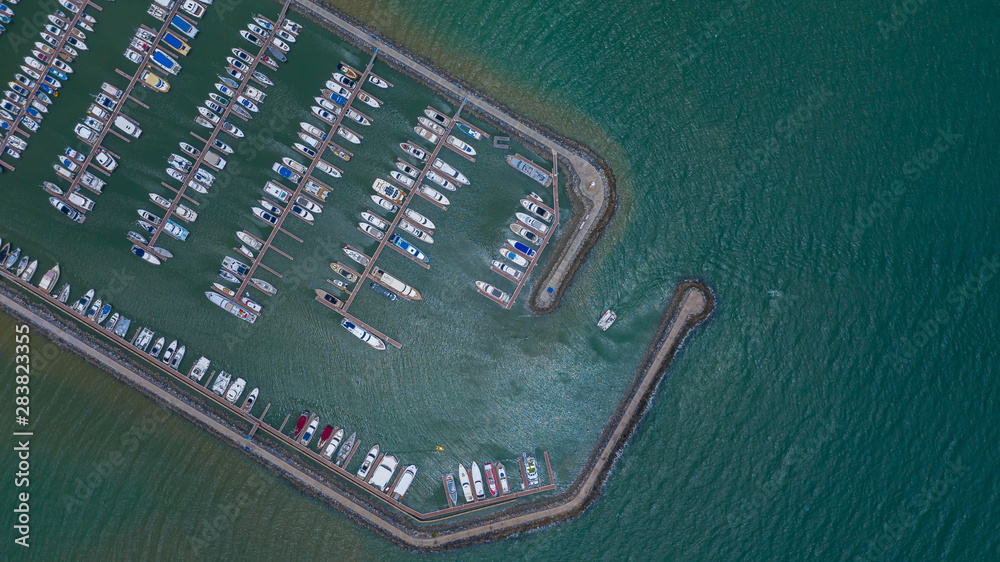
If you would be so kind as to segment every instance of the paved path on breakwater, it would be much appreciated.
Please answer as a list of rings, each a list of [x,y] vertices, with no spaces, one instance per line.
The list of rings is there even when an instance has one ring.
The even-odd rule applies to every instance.
[[[573,222],[573,231],[567,234],[570,238],[557,257],[557,262],[548,270],[544,279],[537,282],[540,290],[534,290],[532,297],[532,307],[536,312],[547,313],[553,310],[589,247],[588,240],[592,231],[611,210],[612,192],[609,180],[596,166],[576,152],[469,90],[460,87],[430,67],[391,45],[375,37],[371,33],[311,0],[293,0],[293,4],[306,9],[349,36],[357,42],[379,48],[380,55],[426,80],[434,86],[451,94],[459,101],[467,99],[467,106],[502,123],[507,127],[567,159],[579,181],[576,189],[571,188],[583,203],[583,222]]]
[[[0,306],[31,323],[53,338],[173,409],[182,413],[240,447],[246,447],[252,454],[309,490],[314,492],[383,535],[404,547],[421,550],[439,550],[502,537],[574,517],[595,499],[617,455],[623,447],[652,397],[652,393],[688,332],[708,316],[714,305],[714,298],[705,286],[685,281],[677,290],[666,312],[665,321],[652,345],[643,369],[637,376],[588,460],[584,471],[561,498],[539,503],[537,509],[526,503],[524,512],[508,514],[499,513],[482,521],[470,520],[437,527],[433,530],[401,525],[399,520],[386,517],[378,510],[357,501],[272,453],[249,442],[243,434],[182,400],[151,380],[4,294],[0,293]]]

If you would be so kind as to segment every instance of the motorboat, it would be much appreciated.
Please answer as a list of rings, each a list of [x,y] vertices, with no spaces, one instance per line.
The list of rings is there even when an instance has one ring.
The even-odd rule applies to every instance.
[[[123,132],[135,138],[139,138],[142,133],[142,129],[137,126],[133,121],[119,114],[115,119],[114,125]]]
[[[546,233],[549,227],[549,226],[535,218],[534,218],[523,212],[518,212],[514,214],[520,222],[529,227],[542,234]]]
[[[491,296],[505,304],[509,302],[510,296],[503,291],[490,284],[482,281],[476,281],[475,284],[479,290]]]
[[[168,82],[149,70],[144,70],[140,76],[141,82],[159,92],[164,93],[170,91],[170,85]]]
[[[38,262],[37,260],[33,260],[24,268],[23,273],[19,267],[18,275],[20,276],[21,280],[27,283],[30,283],[37,270]]]
[[[509,484],[504,465],[502,463],[498,463],[496,467],[497,477],[500,487],[500,491],[501,495],[505,495],[510,493]]]
[[[403,297],[409,300],[421,301],[423,298],[420,292],[411,286],[390,275],[381,268],[376,267],[371,270],[371,276]]]
[[[334,309],[341,309],[344,303],[326,291],[319,289],[315,289],[316,299],[317,300]]]
[[[274,296],[277,291],[275,287],[269,283],[259,279],[255,278],[251,278],[251,282],[256,288],[264,293],[269,296]]]
[[[121,317],[114,329],[114,334],[121,338],[125,340],[129,328],[131,323],[130,319],[126,317]]]
[[[466,154],[471,157],[476,155],[477,153],[473,147],[461,140],[451,135],[446,138],[446,142],[453,147]]]
[[[476,140],[482,140],[483,136],[480,132],[463,123],[456,123],[454,126],[469,136]]]
[[[509,260],[518,266],[522,267],[526,267],[528,263],[527,259],[515,252],[506,248],[501,248],[499,251],[501,256]]]
[[[552,222],[553,216],[551,212],[541,207],[536,203],[528,199],[521,199],[520,202],[522,207],[544,221],[550,223]]]
[[[216,379],[211,388],[212,391],[219,396],[224,396],[230,384],[231,379],[231,375],[225,371],[221,371],[219,375]]]
[[[189,374],[190,378],[196,381],[200,381],[208,370],[211,363],[210,359],[204,356],[202,356],[196,361]]]
[[[136,337],[134,346],[141,351],[145,351],[152,339],[154,332],[145,326]]]
[[[163,353],[163,357],[161,359],[162,362],[168,364],[173,356],[177,348],[178,344],[177,340],[173,340],[167,347]]]
[[[602,331],[606,331],[615,322],[617,318],[616,313],[609,309],[603,314],[599,320],[597,325]]]
[[[386,89],[391,86],[387,81],[373,74],[369,74],[368,79],[369,82],[377,87],[384,89]]]
[[[95,294],[95,290],[90,289],[86,294],[75,302],[71,307],[75,311],[83,315]]]
[[[540,236],[523,225],[516,222],[510,225],[511,231],[525,240],[533,244],[537,245],[541,243],[542,239]]]
[[[67,217],[77,223],[83,223],[85,219],[85,215],[72,207],[66,204],[60,199],[57,197],[50,197],[49,200],[50,204]]]
[[[519,156],[512,155],[508,155],[504,157],[508,164],[537,182],[546,187],[551,186],[552,178],[551,174],[543,170],[537,166],[531,163]]]
[[[435,183],[439,186],[450,191],[457,191],[457,185],[433,170],[427,170],[425,177]]]
[[[162,42],[171,48],[179,54],[183,56],[187,56],[191,49],[189,45],[182,39],[176,35],[171,31],[167,31],[162,38]]]
[[[250,267],[236,259],[226,255],[221,265],[226,269],[241,277],[245,277],[246,274],[249,273]]]
[[[391,483],[391,477],[399,461],[394,455],[385,455],[374,471],[368,483],[380,490],[386,492]]]
[[[258,207],[253,207],[252,211],[255,216],[265,222],[273,226],[277,225],[278,217],[274,216],[269,213]]]
[[[524,464],[525,472],[528,481],[527,484],[529,487],[536,486],[540,484],[536,461],[535,457],[523,452],[522,456]]]
[[[400,219],[399,225],[402,230],[414,236],[416,239],[429,244],[433,244],[434,242],[433,236],[417,227],[413,224],[405,219]]]
[[[524,244],[516,240],[512,239],[506,239],[510,247],[519,252],[525,256],[530,258],[536,254],[536,250],[535,250]]]
[[[342,428],[335,431],[333,435],[327,443],[321,454],[329,460],[332,460],[334,454],[341,443],[342,443],[344,435],[344,431]]]
[[[368,331],[358,326],[348,319],[344,318],[341,323],[342,326],[356,337],[366,343],[373,348],[377,350],[385,350],[386,347],[382,340],[369,333]]]
[[[343,249],[346,255],[356,262],[365,267],[369,264],[370,258],[360,252],[349,246],[345,246],[341,249]]]
[[[441,125],[446,126],[450,125],[451,119],[442,113],[432,109],[428,108],[424,110],[424,115],[428,118],[432,119],[436,122]]]
[[[450,165],[439,158],[436,158],[433,164],[433,167],[459,183],[465,185],[471,184],[466,176]]]
[[[151,349],[149,353],[152,357],[158,357],[162,349],[165,342],[165,337],[159,337],[156,341]],[[100,301],[98,298],[98,304]]]
[[[449,497],[451,505],[457,505],[458,500],[454,477],[452,473],[447,473],[445,476],[446,489]]]
[[[488,462],[485,463],[483,468],[485,473],[487,487],[493,497],[497,497],[498,493],[498,489],[495,477],[493,464]]]
[[[408,142],[404,142],[399,145],[402,150],[408,154],[416,158],[421,162],[425,162],[428,158],[428,153],[422,149]]]
[[[418,117],[418,123],[422,126],[431,131],[440,137],[446,133],[445,128],[438,124],[425,117]]]
[[[405,216],[425,230],[431,231],[436,228],[433,222],[413,209],[407,208],[404,212]]]
[[[417,467],[411,464],[407,466],[397,483],[392,492],[391,498],[398,501],[404,496],[416,475]]]
[[[437,202],[445,206],[450,205],[450,200],[445,196],[439,192],[425,184],[421,184],[420,188],[420,192],[428,197],[432,200]]]
[[[258,238],[254,237],[245,231],[242,231],[237,233],[239,240],[256,251],[259,251],[262,247],[263,243]]]
[[[366,211],[361,213],[362,220],[363,219],[377,228],[381,230],[384,230],[388,228],[389,224],[379,217],[369,212]]]
[[[204,294],[210,301],[224,310],[245,321],[252,324],[256,321],[257,315],[245,309],[241,306],[213,291],[209,291]],[[236,280],[230,282],[236,282],[240,281],[230,274],[230,278]],[[227,272],[221,269],[220,275]]]
[[[515,281],[519,281],[523,275],[522,271],[512,267],[503,261],[497,260],[492,260],[491,264],[493,268],[513,278]]]
[[[58,262],[55,266],[44,274],[38,286],[40,289],[46,293],[51,293],[57,283],[60,273],[59,263]]]
[[[368,474],[378,457],[379,453],[379,445],[375,444],[369,451],[356,474],[358,478],[364,480]]]
[[[373,238],[378,241],[381,241],[384,236],[384,232],[370,224],[366,223],[359,223],[359,229]]]
[[[427,256],[420,250],[398,235],[392,234],[388,241],[398,248],[402,249],[416,260],[426,264],[429,263]]]
[[[475,493],[477,500],[482,500],[486,497],[484,492],[482,475],[479,467],[476,461],[473,461],[471,468],[471,477]]]
[[[379,195],[371,195],[371,200],[377,204],[380,207],[390,212],[395,212],[398,208],[396,205],[389,201]]]
[[[390,177],[394,179],[408,188],[412,188],[415,183],[413,179],[398,171],[390,171]]]
[[[67,301],[70,294],[71,285],[67,282],[62,288],[58,294],[57,300],[61,303],[65,304]]]
[[[466,503],[471,503],[475,501],[468,473],[464,465],[460,463],[458,472],[459,474],[459,479],[460,483]]]
[[[356,432],[353,432],[342,445],[337,455],[336,462],[338,466],[342,465],[353,450],[357,441],[357,437]]]
[[[436,144],[440,137],[434,133],[427,129],[419,125],[414,127],[414,131],[417,135],[426,140],[432,144]]]
[[[376,178],[371,188],[386,199],[396,204],[402,204],[406,196],[402,191],[386,181],[380,178]]]
[[[226,393],[225,398],[229,403],[235,403],[245,388],[247,382],[242,378],[238,377]],[[316,422],[318,425],[318,418]]]
[[[259,388],[255,387],[249,394],[242,407],[240,408],[245,412],[250,412],[259,394]]]

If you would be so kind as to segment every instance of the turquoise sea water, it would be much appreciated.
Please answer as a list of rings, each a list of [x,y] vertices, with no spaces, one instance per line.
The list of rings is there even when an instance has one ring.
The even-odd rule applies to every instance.
[[[349,340],[309,295],[343,243],[364,243],[354,226],[369,179],[386,168],[420,108],[443,101],[383,66],[375,68],[396,84],[362,145],[318,227],[294,229],[307,243],[284,242],[296,261],[267,260],[299,281],[278,287],[293,297],[251,331],[252,343],[230,347],[217,335],[234,323],[208,310],[201,296],[230,245],[267,174],[262,168],[281,155],[337,57],[362,66],[368,57],[310,27],[291,62],[278,72],[264,112],[289,118],[270,141],[265,116],[246,126],[249,137],[202,216],[175,260],[154,272],[123,253],[130,214],[162,179],[167,155],[191,128],[188,123],[248,15],[277,5],[247,0],[223,18],[210,12],[182,73],[152,111],[130,110],[148,132],[139,143],[110,145],[125,161],[83,229],[60,222],[37,189],[101,81],[113,79],[131,28],[148,18],[139,3],[109,3],[88,52],[14,174],[1,175],[0,238],[14,237],[35,256],[61,263],[73,285],[108,287],[116,274],[131,283],[110,296],[132,316],[185,339],[253,381],[281,415],[308,408],[402,453],[423,471],[406,499],[421,510],[442,505],[438,476],[461,459],[509,458],[528,447],[551,451],[558,483],[569,483],[638,363],[675,281],[690,274],[706,279],[718,295],[715,318],[689,341],[595,505],[576,520],[509,540],[446,554],[442,558],[673,559],[989,559],[996,556],[996,391],[997,229],[996,7],[926,3],[892,23],[893,6],[878,3],[808,6],[738,2],[692,6],[538,2],[347,5],[343,8],[514,108],[592,146],[612,163],[620,189],[618,214],[555,314],[535,320],[520,306],[506,313],[468,290],[498,240],[517,197],[532,188],[515,174],[499,177],[498,186],[462,192],[440,223],[429,273],[398,259],[386,262],[428,296],[428,302],[389,309],[369,294],[358,310],[406,346],[376,357]],[[403,558],[407,554],[263,472],[257,465],[77,360],[35,341],[32,547],[26,554],[4,539],[0,551],[34,559],[284,557]],[[467,169],[475,187],[509,171],[494,154]],[[608,334],[597,335],[592,322],[609,305],[622,317]],[[0,36],[0,75],[11,76],[20,57]],[[0,322],[5,373],[12,373],[12,323]],[[12,417],[12,378],[5,375],[0,411]],[[11,475],[15,458],[7,452],[1,466]],[[118,451],[128,460],[106,469]]]

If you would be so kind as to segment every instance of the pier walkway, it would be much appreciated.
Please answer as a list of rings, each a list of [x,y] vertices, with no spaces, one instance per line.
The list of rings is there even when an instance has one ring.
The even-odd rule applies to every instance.
[[[77,29],[77,25],[83,16],[85,10],[89,5],[99,11],[103,10],[100,6],[87,0],[80,3],[79,8],[72,18],[68,23],[68,27],[59,38],[56,45],[52,47],[54,52],[45,66],[44,72],[39,72],[40,78],[29,91],[29,95],[25,97],[25,106],[15,115],[9,132],[4,138],[0,139],[0,157],[4,155],[14,131],[26,138],[30,138],[31,134],[21,128],[23,118],[27,113],[27,108],[31,106],[31,102],[40,89],[43,77],[51,75],[50,71],[53,67],[54,61],[59,60],[67,39],[72,36],[72,30]],[[0,165],[12,171],[14,167],[0,159]]]
[[[342,121],[347,115],[351,105],[362,90],[362,86],[370,73],[378,54],[377,50],[372,56],[365,70],[359,79],[358,83],[345,102],[329,131],[316,150],[316,156],[310,163],[291,195],[284,211],[278,216],[270,234],[254,260],[236,292],[237,301],[243,296],[249,282],[257,268],[261,265],[264,256],[271,247],[275,237],[279,231],[283,231],[281,227],[286,217],[293,214],[290,209],[302,192],[319,162],[324,156],[329,146],[340,130]]]
[[[269,450],[249,442],[244,431],[226,424],[86,341],[0,291],[0,305],[112,374],[251,453],[292,481],[309,490],[378,532],[405,547],[422,550],[440,550],[519,533],[577,515],[596,498],[613,464],[652,398],[653,392],[688,333],[708,316],[714,308],[714,297],[707,287],[697,282],[684,282],[676,290],[648,354],[576,480],[562,493],[534,504],[504,506],[509,496],[426,513],[417,512],[366,484],[342,467],[333,464],[276,429],[224,400],[194,381],[110,333],[43,291],[2,269],[0,277],[41,299],[51,307],[73,318],[98,338],[125,349],[150,368],[193,390],[207,400],[252,424],[252,431],[263,431],[338,476],[344,486],[324,482]],[[500,509],[477,519],[464,519],[452,525],[447,519],[461,512],[466,513],[490,506],[490,500]],[[543,489],[525,490],[533,493],[554,490],[552,480]],[[406,514],[410,520],[400,519],[391,512]],[[546,466],[551,479],[551,470],[546,452]],[[373,503],[360,497],[379,500]]]
[[[267,53],[268,48],[278,29],[281,29],[281,25],[289,8],[290,3],[286,0],[276,21],[268,31],[266,37],[262,38],[262,44],[248,71],[244,72],[244,75],[229,102],[224,109],[198,157],[192,165],[190,170],[185,176],[170,205],[159,224],[155,225],[156,229],[144,249],[159,256],[159,254],[155,249],[155,244],[172,213],[174,214],[183,197],[188,186],[213,147],[214,142],[232,112],[233,108],[239,105],[238,98],[244,95],[246,89],[263,56]],[[266,88],[266,83],[260,85]]]
[[[102,168],[93,165],[93,160],[100,151],[103,143],[108,133],[113,133],[129,143],[128,139],[114,131],[114,122],[124,108],[126,100],[131,99],[142,105],[148,109],[148,107],[134,99],[131,95],[136,85],[140,83],[140,77],[147,66],[154,52],[158,48],[163,37],[169,29],[169,23],[176,14],[180,6],[178,1],[169,11],[153,42],[143,56],[142,62],[138,66],[135,72],[129,79],[129,83],[123,91],[121,96],[105,123],[104,127],[101,131],[97,131],[97,139],[88,143],[92,148],[80,166],[78,172],[63,195],[56,197],[66,204],[74,208],[86,216],[86,210],[75,205],[69,200],[69,196],[78,189],[85,174],[92,166],[106,174]]]
[[[371,31],[364,29],[311,0],[292,0],[297,7],[331,25],[354,41],[378,49],[383,58],[417,75],[434,87],[446,92],[456,100],[466,99],[469,106],[533,142],[545,147],[567,160],[575,173],[578,185],[570,188],[582,201],[584,216],[569,237],[546,276],[537,283],[538,288],[531,304],[534,310],[544,313],[554,310],[584,255],[592,244],[591,234],[601,227],[607,214],[613,212],[614,194],[612,180],[586,158],[522,120],[478,95],[457,85],[429,66],[375,36]]]

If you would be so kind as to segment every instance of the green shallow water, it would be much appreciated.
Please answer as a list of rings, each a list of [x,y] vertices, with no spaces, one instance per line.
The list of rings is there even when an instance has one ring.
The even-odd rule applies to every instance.
[[[554,315],[530,319],[523,304],[506,313],[469,289],[500,240],[517,198],[533,188],[486,146],[478,163],[462,167],[474,184],[458,192],[448,213],[425,209],[438,226],[429,273],[391,254],[384,264],[426,294],[428,301],[388,306],[364,290],[357,313],[405,344],[404,350],[367,354],[311,298],[343,243],[365,244],[354,226],[372,177],[389,167],[416,114],[427,105],[452,108],[435,95],[376,62],[376,71],[394,83],[364,139],[315,227],[291,227],[306,242],[281,241],[293,262],[272,254],[265,262],[286,275],[277,285],[285,298],[249,331],[226,338],[237,322],[206,305],[202,296],[239,228],[254,228],[247,211],[325,79],[340,58],[361,67],[369,57],[309,26],[270,90],[263,116],[244,126],[248,136],[202,206],[188,243],[164,242],[178,257],[154,271],[129,256],[123,236],[149,191],[165,179],[166,157],[187,134],[194,111],[251,12],[276,13],[275,4],[247,0],[222,19],[212,7],[181,74],[150,111],[129,109],[147,132],[137,143],[108,142],[123,162],[83,227],[67,225],[48,207],[37,184],[54,176],[51,167],[102,80],[122,81],[111,68],[131,69],[120,55],[134,26],[150,20],[141,3],[108,3],[91,44],[14,174],[1,174],[0,238],[12,238],[47,265],[59,261],[73,287],[100,287],[130,317],[189,343],[187,365],[203,353],[259,386],[278,417],[308,408],[421,467],[406,503],[425,510],[443,505],[438,476],[459,460],[509,458],[527,448],[550,451],[558,483],[572,480],[654,333],[669,290],[682,276],[701,276],[717,291],[718,307],[712,322],[689,341],[595,505],[574,521],[513,539],[442,555],[446,558],[854,559],[988,559],[996,556],[995,344],[998,279],[979,272],[1000,253],[994,218],[997,179],[995,6],[927,4],[883,37],[878,22],[892,18],[891,5],[793,6],[736,2],[694,6],[518,3],[352,4],[342,8],[516,109],[594,147],[612,163],[621,190],[618,215]],[[276,557],[401,558],[407,554],[263,472],[257,465],[74,358],[34,340],[33,548],[25,554],[3,541],[0,551],[34,559]],[[0,36],[0,75],[10,76],[23,54]],[[84,481],[118,450],[129,459],[89,486]],[[608,306],[621,318],[608,334],[597,334],[592,322]],[[5,372],[12,372],[12,323],[0,322]],[[67,513],[66,497],[77,493],[81,480],[89,496]],[[961,136],[933,148],[942,128]],[[11,377],[4,377],[3,398],[13,393]],[[18,18],[38,5],[24,0]],[[209,542],[197,551],[192,535]]]

